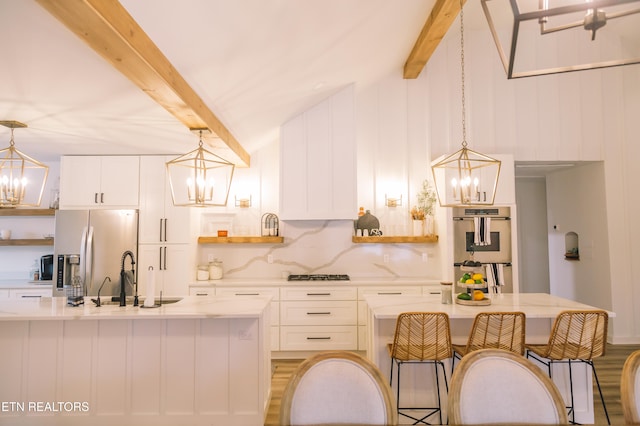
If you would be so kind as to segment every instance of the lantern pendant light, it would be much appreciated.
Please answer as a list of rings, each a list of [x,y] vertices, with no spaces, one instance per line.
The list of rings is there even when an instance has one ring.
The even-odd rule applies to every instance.
[[[35,207],[40,206],[42,196],[48,175],[48,166],[39,161],[34,159],[15,148],[14,133],[14,128],[27,128],[26,124],[16,121],[0,121],[0,124],[11,129],[10,146],[0,150],[0,208]]]
[[[440,206],[445,207],[461,207],[473,205],[493,205],[501,166],[500,161],[487,155],[476,152],[467,147],[466,132],[465,80],[464,41],[464,25],[463,0],[460,1],[461,55],[462,131],[462,148],[456,152],[436,161],[432,166],[432,171]]]
[[[235,165],[205,149],[203,145],[202,134],[206,129],[191,129],[200,132],[199,145],[197,149],[176,158],[166,163],[169,178],[173,204],[177,206],[195,206],[199,207],[216,206],[226,206]]]

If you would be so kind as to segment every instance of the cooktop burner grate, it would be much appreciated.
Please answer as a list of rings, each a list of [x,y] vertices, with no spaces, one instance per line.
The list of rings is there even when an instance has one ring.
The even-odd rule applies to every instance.
[[[288,281],[346,281],[350,280],[349,276],[345,274],[293,274],[288,276]]]

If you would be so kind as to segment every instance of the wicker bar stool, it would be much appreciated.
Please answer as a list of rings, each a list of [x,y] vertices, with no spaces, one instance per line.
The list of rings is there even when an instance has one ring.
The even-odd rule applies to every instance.
[[[599,310],[573,311],[562,311],[555,319],[548,343],[544,345],[526,345],[527,357],[531,357],[547,366],[549,377],[552,377],[552,364],[557,363],[567,363],[569,367],[570,399],[570,405],[566,407],[573,423],[575,423],[574,398],[571,365],[572,361],[585,363],[591,367],[598,389],[608,424],[611,424],[594,364],[593,359],[604,355],[607,339],[608,315],[606,311]]]
[[[453,357],[452,351],[449,318],[446,313],[414,312],[407,312],[398,315],[393,343],[387,346],[391,359],[390,385],[393,386],[393,376],[394,364],[397,365],[397,397],[398,414],[414,420],[416,424],[420,423],[427,424],[426,419],[437,413],[442,425],[442,404],[440,394],[440,381],[437,366],[441,366],[446,390],[448,394],[448,382],[443,360]],[[405,363],[418,364],[434,364],[438,407],[400,407],[400,367]],[[420,418],[416,418],[406,413],[401,412],[401,410],[427,410],[426,414]]]
[[[524,355],[525,345],[525,328],[526,318],[524,312],[481,312],[476,315],[469,337],[467,341],[466,345],[453,345],[453,349],[452,372],[456,358],[461,359],[470,352],[481,349],[501,349]]]

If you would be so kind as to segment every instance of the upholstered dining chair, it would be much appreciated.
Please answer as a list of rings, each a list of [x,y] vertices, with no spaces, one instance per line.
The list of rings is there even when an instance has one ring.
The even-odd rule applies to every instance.
[[[491,348],[508,350],[524,356],[525,344],[525,328],[526,318],[524,312],[481,312],[476,315],[467,341],[466,345],[453,345],[454,356],[452,362],[452,370],[456,359],[460,359],[474,350]]]
[[[640,349],[630,355],[626,360],[623,367],[621,377],[621,402],[624,418],[626,424],[640,424]]]
[[[561,394],[553,382],[539,367],[521,355],[507,350],[497,349],[479,349],[464,356],[452,376],[448,402],[449,422],[456,425],[481,424],[567,424],[567,414]]]
[[[293,373],[282,395],[280,414],[280,426],[342,424],[375,425],[397,425],[397,414],[392,392],[376,365],[367,359],[355,353],[346,351],[329,351],[316,354],[303,361]]]
[[[528,358],[532,358],[547,366],[549,377],[552,377],[552,364],[557,363],[567,363],[568,367],[570,390],[570,402],[566,407],[573,423],[575,423],[575,417],[573,383],[571,364],[577,362],[585,363],[591,367],[598,389],[608,424],[611,424],[603,395],[597,375],[593,359],[604,355],[607,341],[608,315],[605,310],[572,310],[559,313],[554,322],[547,344],[537,345],[529,344],[525,345]]]
[[[397,384],[396,401],[398,409],[398,415],[406,417],[418,423],[428,424],[426,420],[437,413],[441,425],[442,423],[442,403],[440,393],[440,381],[437,366],[441,367],[446,390],[448,393],[448,382],[443,361],[452,357],[452,350],[449,318],[447,314],[442,312],[406,312],[400,314],[397,319],[393,343],[387,346],[391,361],[390,379],[389,384],[393,386],[393,376],[394,364],[397,365]],[[435,392],[437,396],[437,407],[403,407],[400,402],[401,379],[400,366],[407,364],[432,364],[434,368],[434,374],[436,381]],[[421,418],[415,417],[408,412],[425,411]]]

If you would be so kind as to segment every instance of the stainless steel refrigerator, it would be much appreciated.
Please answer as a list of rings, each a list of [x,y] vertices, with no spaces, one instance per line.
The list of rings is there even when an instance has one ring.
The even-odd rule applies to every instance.
[[[101,286],[100,296],[120,296],[120,276],[125,252],[131,251],[137,260],[138,226],[138,210],[60,210],[56,212],[55,223],[53,297],[66,297],[74,280],[81,284],[84,296],[96,296]],[[126,272],[132,269],[131,258],[127,256],[125,267]],[[126,295],[134,294],[131,283],[126,283]]]

